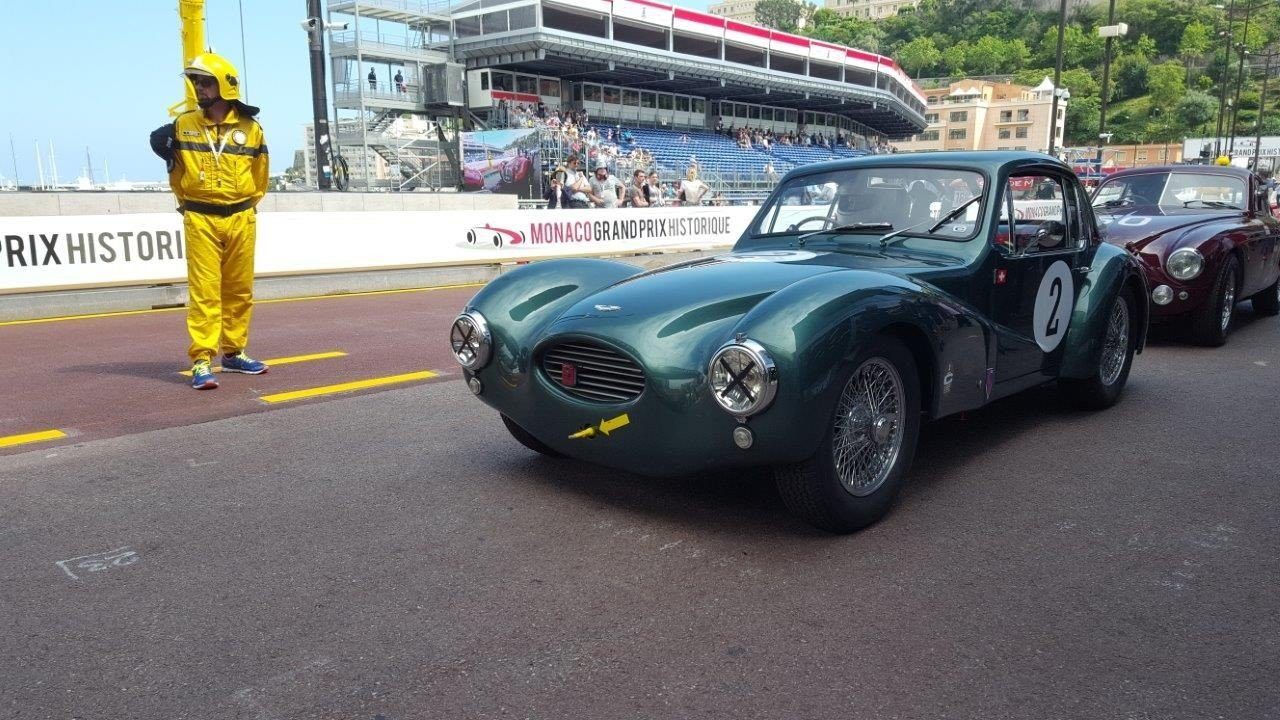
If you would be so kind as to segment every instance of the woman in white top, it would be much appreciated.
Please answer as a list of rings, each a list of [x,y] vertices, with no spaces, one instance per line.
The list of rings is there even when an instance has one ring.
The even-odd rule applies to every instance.
[[[702,181],[698,179],[698,170],[695,168],[689,168],[686,175],[686,179],[681,185],[680,197],[682,204],[692,206],[700,205],[703,198],[710,189],[708,185]]]

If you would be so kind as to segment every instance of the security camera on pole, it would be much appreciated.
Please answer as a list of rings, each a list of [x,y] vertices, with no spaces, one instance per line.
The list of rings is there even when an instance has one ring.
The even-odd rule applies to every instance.
[[[324,48],[323,31],[333,29],[346,30],[348,23],[326,23],[321,18],[321,0],[308,0],[308,17],[299,24],[308,35],[310,58],[310,68],[313,102],[314,144],[318,186],[320,190],[332,189],[333,168],[330,163],[330,135],[327,108],[327,95],[325,87]]]

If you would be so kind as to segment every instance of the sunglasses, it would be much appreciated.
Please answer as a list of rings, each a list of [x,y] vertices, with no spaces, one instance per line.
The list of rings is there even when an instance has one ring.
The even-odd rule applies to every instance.
[[[195,87],[217,86],[217,82],[216,78],[200,75],[187,75],[188,79]]]

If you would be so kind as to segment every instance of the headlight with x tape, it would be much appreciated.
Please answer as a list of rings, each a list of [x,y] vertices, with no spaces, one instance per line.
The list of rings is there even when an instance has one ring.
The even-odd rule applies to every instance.
[[[458,316],[454,322],[450,334],[451,349],[458,363],[467,370],[476,371],[483,367],[490,359],[492,352],[492,338],[487,321],[479,312],[472,310]]]
[[[710,384],[715,401],[726,411],[739,418],[749,417],[766,409],[773,400],[777,389],[777,371],[774,362],[763,346],[753,340],[741,339],[723,347],[713,356],[709,369]]]

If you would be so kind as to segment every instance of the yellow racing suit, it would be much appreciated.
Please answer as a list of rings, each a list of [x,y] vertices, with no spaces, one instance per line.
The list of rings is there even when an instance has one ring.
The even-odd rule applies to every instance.
[[[225,353],[236,353],[246,348],[253,303],[252,294],[256,232],[256,206],[268,189],[269,160],[263,131],[258,123],[236,102],[221,123],[212,123],[200,109],[184,113],[174,121],[174,163],[168,179],[183,211],[189,292],[187,324],[191,339],[189,354],[192,361],[212,360],[220,349]]]

